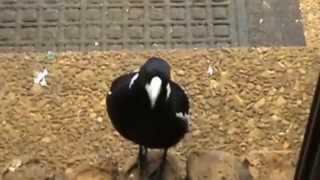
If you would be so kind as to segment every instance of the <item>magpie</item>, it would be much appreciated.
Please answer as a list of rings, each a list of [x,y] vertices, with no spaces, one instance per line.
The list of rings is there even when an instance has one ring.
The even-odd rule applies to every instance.
[[[125,138],[131,141],[139,146],[138,163],[140,167],[140,173],[146,165],[146,161],[148,149],[162,149],[164,150],[161,162],[155,173],[161,178],[165,164],[168,149],[178,143],[188,131],[189,109],[189,100],[184,90],[176,83],[171,78],[171,67],[165,60],[157,57],[152,57],[145,62],[140,68],[138,72],[129,73],[122,75],[114,80],[111,85],[111,88],[107,95],[106,102],[107,108],[107,112],[114,128]]]

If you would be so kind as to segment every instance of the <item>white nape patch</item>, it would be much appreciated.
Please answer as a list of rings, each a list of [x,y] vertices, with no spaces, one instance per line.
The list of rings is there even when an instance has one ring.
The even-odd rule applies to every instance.
[[[108,95],[111,95],[113,93],[110,91],[109,90]]]
[[[161,89],[162,79],[161,81],[160,77],[156,76],[154,77],[153,77],[150,83],[145,85],[145,88],[149,97],[150,103],[151,103],[151,107],[152,109],[155,105],[157,99],[160,93]]]
[[[166,97],[167,100],[170,96],[171,92],[171,88],[169,82],[166,87],[167,92]]]
[[[132,78],[129,84],[129,88],[130,90],[135,81],[139,76],[139,75],[137,72]]]
[[[189,119],[189,115],[187,113],[179,112],[180,113],[176,113],[176,117],[186,121]]]

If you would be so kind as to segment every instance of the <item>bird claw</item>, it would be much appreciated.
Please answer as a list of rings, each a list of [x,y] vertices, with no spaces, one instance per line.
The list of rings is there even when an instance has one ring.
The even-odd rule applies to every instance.
[[[144,163],[138,163],[139,173],[139,174],[141,178],[142,179],[145,175],[145,167],[146,167]]]
[[[153,171],[148,177],[149,180],[163,180],[164,167],[161,167],[161,165]]]

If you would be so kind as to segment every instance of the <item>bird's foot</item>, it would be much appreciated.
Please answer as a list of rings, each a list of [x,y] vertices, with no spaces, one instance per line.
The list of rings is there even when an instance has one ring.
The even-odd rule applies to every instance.
[[[143,180],[144,178],[147,165],[148,158],[147,156],[148,152],[146,147],[140,146],[139,149],[139,153],[137,161],[138,162],[139,174],[141,179]]]
[[[147,179],[152,180],[164,180],[164,171],[165,165],[163,162],[160,164],[161,165],[157,167],[148,177],[150,177]]]
[[[138,162],[139,174],[139,175],[142,180],[145,176],[146,172],[146,166],[147,168],[146,163],[145,161],[141,162]]]
[[[157,169],[153,172],[150,174],[148,179],[151,180],[164,180],[164,178],[163,171],[159,168]]]

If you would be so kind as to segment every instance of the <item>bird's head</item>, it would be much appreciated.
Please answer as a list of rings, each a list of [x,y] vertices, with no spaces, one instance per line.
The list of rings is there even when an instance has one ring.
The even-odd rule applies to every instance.
[[[135,80],[133,81],[136,81],[143,87],[147,94],[150,101],[151,108],[153,109],[155,106],[157,102],[165,102],[169,97],[171,92],[170,83],[169,85],[170,79],[170,65],[164,60],[160,58],[153,57],[149,59],[148,59],[144,65],[140,68],[139,72],[134,76]]]

